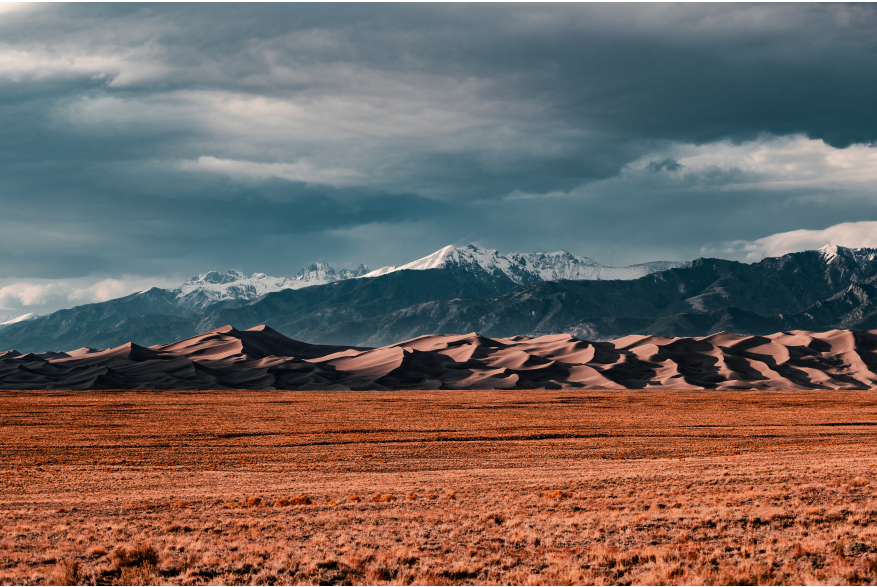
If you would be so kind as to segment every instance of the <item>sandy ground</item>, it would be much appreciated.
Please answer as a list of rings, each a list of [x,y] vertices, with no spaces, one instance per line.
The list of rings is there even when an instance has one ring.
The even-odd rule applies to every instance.
[[[539,584],[617,583],[682,584],[877,583],[877,438],[877,392],[567,391],[377,392],[2,392],[0,403],[0,583],[333,584],[366,583],[421,584],[492,583]]]

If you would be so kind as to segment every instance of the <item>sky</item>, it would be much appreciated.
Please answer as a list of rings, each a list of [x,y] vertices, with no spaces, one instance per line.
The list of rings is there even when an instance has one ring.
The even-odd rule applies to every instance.
[[[877,5],[454,4],[126,4],[0,5],[0,318],[100,301],[154,286],[169,286],[205,271],[232,269],[288,277],[314,261],[344,267],[399,265],[449,245],[474,244],[506,253],[565,250],[611,265],[712,256],[747,261],[827,244],[877,247]]]

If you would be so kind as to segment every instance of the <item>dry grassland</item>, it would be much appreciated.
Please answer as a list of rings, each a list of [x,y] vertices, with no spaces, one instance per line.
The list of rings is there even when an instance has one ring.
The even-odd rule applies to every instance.
[[[877,392],[676,392],[658,391],[582,392],[569,390],[512,392],[4,392],[0,402],[0,583],[333,584],[621,583],[686,584],[877,583]]]

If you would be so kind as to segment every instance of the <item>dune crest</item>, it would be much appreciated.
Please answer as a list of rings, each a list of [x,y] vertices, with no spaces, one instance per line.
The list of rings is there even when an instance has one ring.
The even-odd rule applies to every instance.
[[[827,332],[789,331],[766,336],[743,336],[723,331],[706,337],[679,337],[629,336],[609,342],[591,342],[563,334],[533,338],[520,336],[492,340],[475,332],[458,335],[428,335],[376,349],[341,346],[314,345],[293,340],[264,325],[243,331],[228,325],[174,343],[144,347],[130,343],[106,350],[86,348],[65,352],[22,353],[12,350],[0,353],[0,389],[295,389],[300,390],[537,389],[587,388],[594,389],[864,389],[877,387],[877,331],[832,330]]]

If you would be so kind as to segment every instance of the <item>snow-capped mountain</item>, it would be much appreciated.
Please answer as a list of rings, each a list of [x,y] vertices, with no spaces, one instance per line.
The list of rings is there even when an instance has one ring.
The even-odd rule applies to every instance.
[[[518,284],[524,284],[561,279],[578,280],[610,280],[614,279],[631,280],[655,272],[683,266],[685,263],[670,261],[657,261],[623,267],[613,267],[600,264],[588,258],[574,255],[565,251],[546,253],[513,253],[503,255],[494,250],[480,248],[471,244],[465,247],[447,246],[430,255],[401,266],[388,266],[363,275],[362,277],[373,277],[403,270],[418,270],[440,268],[454,266],[458,267],[477,266],[491,274],[502,273]]]
[[[862,270],[868,271],[877,260],[877,249],[871,248],[849,248],[837,245],[831,245],[830,244],[817,249],[828,266],[839,263],[844,260],[851,260]]]
[[[428,269],[452,267],[463,268],[478,267],[495,276],[504,275],[519,285],[560,279],[583,280],[635,279],[654,272],[682,266],[679,262],[659,261],[624,267],[613,267],[600,264],[590,259],[561,251],[550,253],[538,253],[502,255],[496,251],[470,245],[463,247],[447,246],[432,254],[402,266],[390,266],[369,272],[368,266],[360,265],[356,270],[342,269],[337,271],[325,263],[314,263],[302,269],[293,277],[272,277],[260,272],[248,276],[236,270],[224,272],[212,271],[192,278],[171,291],[179,308],[192,311],[225,300],[253,300],[267,293],[326,284],[357,277],[374,277],[405,269]]]
[[[652,263],[623,268],[610,268],[567,253],[506,255],[471,247],[449,247],[407,266],[380,269],[378,279],[349,279],[357,274],[368,275],[366,268],[350,272],[330,272],[327,266],[313,265],[291,278],[273,278],[259,274],[249,277],[237,272],[204,274],[174,290],[157,288],[112,300],[63,310],[1,327],[0,348],[37,352],[85,347],[110,348],[132,340],[145,346],[183,338],[231,323],[245,328],[264,323],[292,338],[318,344],[378,346],[429,334],[475,331],[498,337],[568,333],[604,340],[635,334],[662,336],[704,336],[724,331],[758,335],[791,330],[877,330],[877,249],[851,249],[833,246],[764,259],[751,264],[728,260],[700,258],[666,273],[645,275],[636,281],[606,279],[651,272],[679,263]],[[444,268],[437,271],[399,271],[402,267],[415,269]],[[546,282],[557,277],[577,279]]]
[[[264,294],[289,289],[298,289],[315,285],[320,285],[363,275],[368,272],[368,267],[362,264],[355,270],[343,269],[337,272],[325,263],[316,263],[302,269],[293,278],[269,276],[263,273],[255,273],[248,277],[240,271],[230,270],[224,273],[213,271],[194,277],[172,290],[180,307],[192,309],[227,300],[253,300]]]
[[[8,319],[0,324],[0,329],[10,325],[33,320],[38,319],[39,315],[32,313],[28,313],[11,319]]]
[[[342,269],[337,272],[325,263],[316,263],[308,266],[299,271],[292,280],[297,283],[290,289],[296,289],[309,286],[335,282],[341,280],[363,276],[369,272],[368,266],[361,264],[356,270]]]

